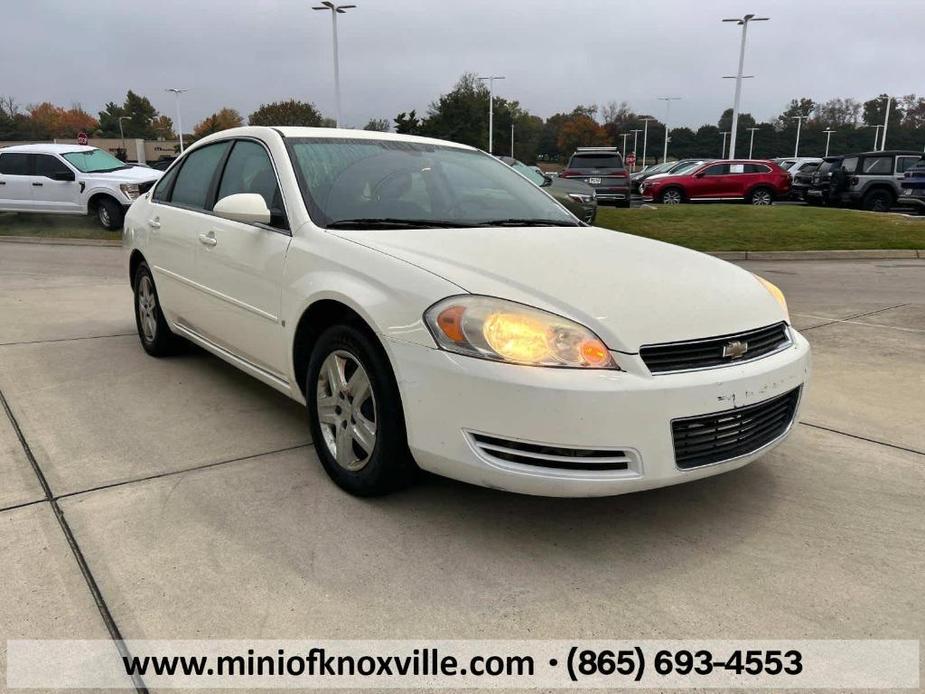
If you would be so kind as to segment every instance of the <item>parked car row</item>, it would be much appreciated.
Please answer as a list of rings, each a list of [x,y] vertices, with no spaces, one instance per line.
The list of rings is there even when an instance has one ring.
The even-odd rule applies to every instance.
[[[791,176],[773,161],[753,160],[717,160],[696,162],[679,167],[672,173],[659,173],[641,181],[640,190],[644,201],[668,204],[708,201],[744,201],[756,205],[770,205],[776,200],[788,198],[790,192]]]
[[[597,210],[596,190],[579,180],[570,180],[550,176],[544,173],[537,167],[531,167],[512,157],[501,156],[497,157],[539,187],[542,188],[577,217],[586,223],[593,224],[596,218]]]
[[[897,204],[903,207],[914,207],[921,213],[925,213],[925,156],[905,172],[903,180],[901,183],[902,193],[898,199]]]
[[[804,193],[806,201],[811,204],[854,207],[874,211],[887,211],[898,204],[901,197],[905,197],[902,184],[906,174],[922,160],[922,153],[908,150],[887,150],[844,155],[825,158],[814,173]]]

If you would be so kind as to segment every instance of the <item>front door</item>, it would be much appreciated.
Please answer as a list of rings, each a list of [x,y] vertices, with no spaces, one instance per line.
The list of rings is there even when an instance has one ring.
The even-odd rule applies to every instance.
[[[71,213],[76,214],[82,212],[80,201],[80,184],[75,180],[56,180],[56,176],[61,174],[76,179],[76,173],[59,158],[50,154],[32,154],[33,160],[33,167],[32,190],[35,211],[55,213]]]

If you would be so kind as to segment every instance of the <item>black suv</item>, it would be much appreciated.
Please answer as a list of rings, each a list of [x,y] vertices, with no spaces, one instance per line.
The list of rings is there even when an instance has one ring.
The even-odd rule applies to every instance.
[[[859,206],[865,210],[880,211],[887,211],[895,205],[902,192],[901,184],[906,171],[914,166],[923,157],[920,152],[904,150],[886,150],[847,155],[844,156],[839,170],[833,172],[829,194],[829,203],[851,206]]]
[[[587,147],[579,149],[571,156],[567,168],[558,175],[562,178],[573,178],[583,181],[595,189],[598,204],[613,203],[621,207],[630,207],[631,198],[630,179],[624,165],[622,156],[615,147]]]
[[[830,157],[825,157],[822,162],[818,167],[811,175],[811,179],[808,186],[803,192],[804,200],[811,205],[823,205],[829,203],[829,198],[830,186],[833,173],[840,170],[843,156],[832,156]]]
[[[916,207],[920,213],[925,213],[925,156],[905,172],[903,180],[901,183],[902,193],[897,201],[897,205],[905,207]]]

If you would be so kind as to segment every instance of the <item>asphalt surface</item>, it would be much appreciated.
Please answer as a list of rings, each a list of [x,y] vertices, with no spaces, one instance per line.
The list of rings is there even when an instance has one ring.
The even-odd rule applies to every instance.
[[[124,253],[118,248],[0,243],[0,551],[0,673],[6,668],[4,640],[18,638],[108,638],[113,631],[133,639],[206,638],[925,638],[925,260],[752,262],[743,264],[783,287],[795,322],[813,344],[814,371],[802,422],[784,445],[744,469],[696,483],[607,499],[548,499],[517,496],[430,477],[408,492],[377,500],[351,499],[329,482],[315,459],[302,407],[201,351],[163,361],[148,357],[137,344]]]

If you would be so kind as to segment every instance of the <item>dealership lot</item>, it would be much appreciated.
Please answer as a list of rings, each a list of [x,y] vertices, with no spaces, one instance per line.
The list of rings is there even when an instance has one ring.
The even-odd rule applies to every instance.
[[[522,497],[432,478],[404,493],[369,501],[346,496],[327,479],[314,456],[302,407],[199,350],[164,361],[146,356],[135,334],[125,256],[113,247],[0,243],[0,388],[13,420],[0,411],[0,628],[6,638],[106,638],[108,633],[74,554],[81,556],[117,626],[125,638],[707,638],[921,638],[925,589],[925,429],[921,428],[925,364],[925,260],[750,262],[742,264],[783,287],[794,321],[814,346],[814,374],[801,424],[789,441],[750,467],[701,482],[621,497],[583,500]],[[77,542],[70,548],[19,436],[20,432]]]

